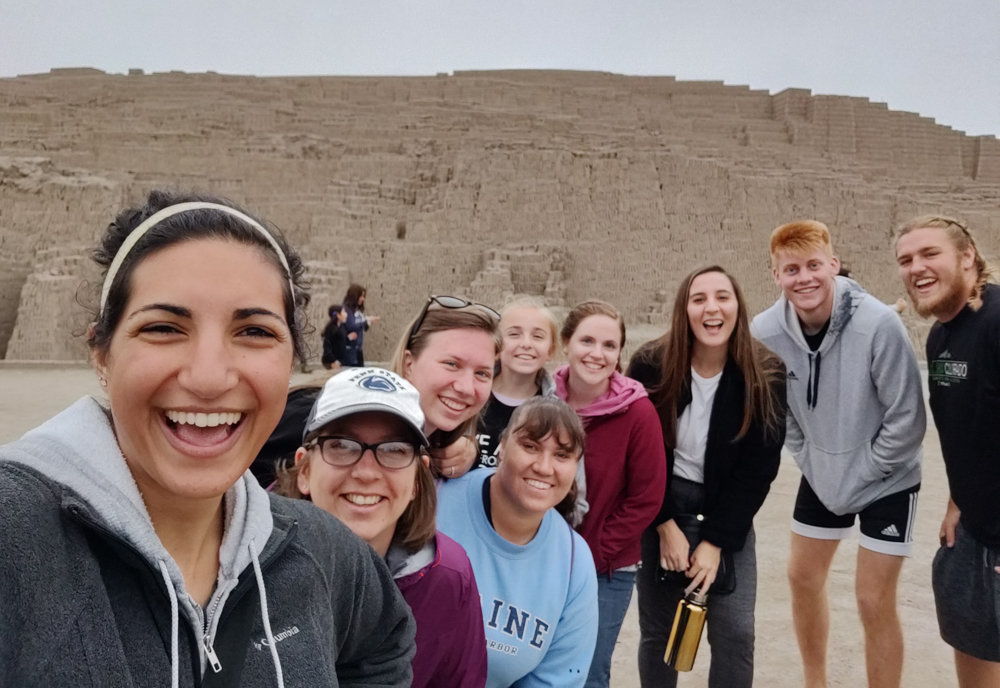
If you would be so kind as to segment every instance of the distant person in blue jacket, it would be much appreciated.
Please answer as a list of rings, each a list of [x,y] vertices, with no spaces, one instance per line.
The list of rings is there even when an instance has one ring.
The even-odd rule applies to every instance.
[[[343,359],[341,361],[344,366],[355,366],[360,367],[365,365],[363,352],[364,336],[369,327],[380,320],[378,316],[366,316],[364,312],[365,308],[366,288],[353,282],[349,287],[343,301],[343,308],[346,313],[346,318],[342,326],[346,336],[346,346]]]
[[[516,687],[581,688],[586,682],[596,642],[598,625],[597,581],[593,559],[585,541],[553,507],[567,500],[575,500],[575,474],[584,449],[585,435],[580,419],[565,402],[553,397],[534,397],[516,408],[501,440],[499,468],[475,470],[438,486],[438,528],[464,547],[471,561],[482,603],[488,658],[487,688]]]

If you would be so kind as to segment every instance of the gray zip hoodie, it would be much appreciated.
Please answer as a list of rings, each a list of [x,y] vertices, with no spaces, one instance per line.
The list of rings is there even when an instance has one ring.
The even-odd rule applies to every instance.
[[[898,315],[849,278],[837,277],[830,326],[817,352],[810,352],[793,305],[782,295],[774,305],[752,319],[751,334],[781,357],[787,367],[787,393],[788,405],[786,445],[814,491],[827,508],[835,514],[857,513],[881,497],[918,485],[921,478],[922,442],[927,424],[919,372],[913,348]]]
[[[217,583],[209,603],[203,608],[188,595],[181,571],[159,540],[103,408],[89,396],[0,451],[0,609],[0,685],[33,685],[44,679],[62,686],[73,675],[73,685],[197,685],[230,667],[216,651],[218,636],[236,637],[247,652],[241,685],[408,685],[414,625],[382,560],[336,520],[308,503],[268,496],[248,471],[224,496],[224,530]],[[223,628],[219,626],[229,615],[253,628]],[[257,618],[233,611],[253,605]],[[90,646],[93,637],[106,639]]]

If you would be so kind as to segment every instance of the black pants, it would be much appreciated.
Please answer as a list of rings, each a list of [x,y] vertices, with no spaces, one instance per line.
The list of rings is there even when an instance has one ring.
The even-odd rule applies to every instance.
[[[753,681],[754,632],[756,586],[755,535],[751,528],[743,549],[732,554],[738,586],[732,594],[721,596],[708,595],[707,636],[712,652],[708,686],[712,688],[751,688]],[[655,528],[648,528],[642,535],[642,565],[637,577],[637,587],[639,611],[640,639],[638,663],[642,688],[674,688],[677,684],[677,672],[665,665],[664,656],[677,606],[683,595],[684,588],[659,583],[659,537]],[[703,501],[704,485],[673,477],[671,491],[676,504],[684,513],[700,513]]]

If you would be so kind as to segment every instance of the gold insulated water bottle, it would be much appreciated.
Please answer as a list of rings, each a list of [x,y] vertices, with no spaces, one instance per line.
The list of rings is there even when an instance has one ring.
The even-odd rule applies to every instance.
[[[705,623],[707,611],[707,594],[696,590],[679,602],[664,657],[664,662],[676,671],[690,671],[694,663]]]

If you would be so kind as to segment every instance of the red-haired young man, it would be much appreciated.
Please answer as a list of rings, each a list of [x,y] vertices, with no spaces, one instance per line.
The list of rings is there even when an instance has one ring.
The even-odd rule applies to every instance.
[[[829,609],[825,583],[839,542],[851,534],[856,519],[861,521],[856,580],[857,601],[864,628],[868,683],[871,688],[900,688],[903,662],[903,636],[896,605],[896,589],[904,558],[910,555],[926,422],[919,370],[910,340],[896,312],[866,292],[855,281],[838,275],[840,263],[833,253],[829,230],[820,222],[809,220],[784,224],[772,233],[770,247],[774,280],[783,292],[776,303],[754,319],[751,329],[755,337],[778,354],[786,364],[788,409],[786,444],[803,473],[794,510],[788,571],[795,629],[803,661],[806,688],[825,688]]]

